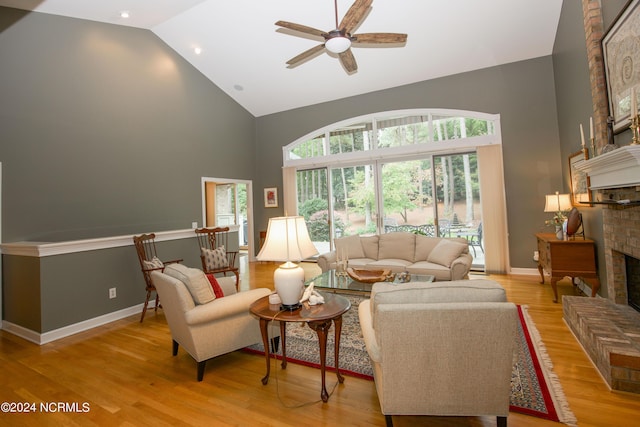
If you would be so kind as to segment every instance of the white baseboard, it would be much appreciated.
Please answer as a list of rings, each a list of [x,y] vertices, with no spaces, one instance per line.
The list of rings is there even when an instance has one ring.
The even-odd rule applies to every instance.
[[[532,275],[539,276],[539,272],[537,268],[511,268],[510,274],[513,275],[525,275],[529,276]]]
[[[67,326],[51,331],[43,333],[39,333],[7,321],[2,321],[2,329],[6,331],[36,344],[41,345],[63,338],[118,320],[140,313],[144,304],[139,304],[134,306],[123,309]],[[149,300],[149,306],[153,307],[156,300]]]

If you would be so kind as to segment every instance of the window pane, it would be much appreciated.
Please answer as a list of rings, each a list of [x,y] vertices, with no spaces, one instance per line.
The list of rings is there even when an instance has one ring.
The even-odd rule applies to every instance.
[[[303,170],[297,171],[297,192],[298,214],[304,217],[312,241],[319,253],[325,253],[331,250],[330,245],[330,222],[327,181],[327,168]]]
[[[371,123],[356,123],[333,130],[330,134],[330,154],[335,154],[360,151],[366,151],[371,149]]]
[[[390,118],[377,121],[378,137],[378,147],[393,147],[425,143],[430,141],[429,135],[428,116],[406,116],[404,117]]]
[[[462,117],[457,117],[433,116],[434,136],[435,141],[441,141],[493,134],[493,129],[486,120],[475,119]]]
[[[384,220],[384,232],[407,231],[430,236],[436,236],[434,221],[434,213],[432,195],[432,182],[431,159],[390,163],[384,164],[382,168]]]
[[[308,140],[303,142],[298,145],[290,150],[290,158],[293,159],[310,158],[324,156],[324,135],[320,135]]]
[[[348,167],[331,170],[334,214],[334,227],[336,236],[360,234],[376,234],[376,220],[377,216],[375,199],[374,176],[374,168],[371,164],[363,166]]]

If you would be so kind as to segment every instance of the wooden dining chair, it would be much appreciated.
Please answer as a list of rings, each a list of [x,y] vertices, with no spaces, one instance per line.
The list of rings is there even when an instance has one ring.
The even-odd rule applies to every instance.
[[[155,307],[156,312],[159,305],[159,297],[153,284],[150,273],[153,271],[163,271],[165,265],[168,264],[182,262],[182,259],[163,261],[159,259],[155,244],[155,233],[133,236],[133,240],[140,264],[146,287],[146,296],[140,320],[140,322],[143,322],[152,292],[156,292]]]
[[[239,269],[236,265],[236,258],[239,251],[230,251],[228,243],[229,227],[217,227],[215,228],[200,228],[195,230],[200,250],[200,254],[202,265],[202,269],[208,274],[223,273],[225,277],[229,272],[235,274],[236,278],[236,289],[238,289],[239,283]]]

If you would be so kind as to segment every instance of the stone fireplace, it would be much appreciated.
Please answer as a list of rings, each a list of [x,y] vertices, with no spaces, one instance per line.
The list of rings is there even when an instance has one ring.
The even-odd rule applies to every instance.
[[[640,393],[640,314],[639,307],[629,306],[628,280],[636,276],[636,286],[640,264],[640,204],[633,201],[640,199],[640,192],[637,186],[610,189],[602,188],[594,194],[595,199],[605,204],[602,210],[607,298],[564,297],[563,302],[564,319],[583,347],[605,380],[612,389],[636,393]]]

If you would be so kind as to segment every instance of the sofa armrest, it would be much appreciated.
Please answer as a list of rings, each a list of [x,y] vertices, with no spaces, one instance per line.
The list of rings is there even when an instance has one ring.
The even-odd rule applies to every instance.
[[[337,258],[336,250],[319,255],[317,259],[317,263],[323,273],[331,269],[333,264],[335,263]]]
[[[188,325],[195,325],[215,321],[215,320],[243,313],[249,314],[249,306],[255,301],[260,298],[270,294],[271,290],[264,288],[260,288],[242,292],[216,299],[206,304],[198,305],[185,313],[185,319]]]
[[[450,267],[451,275],[451,281],[455,280],[468,279],[468,274],[471,268],[473,257],[469,253],[465,253],[453,261]]]
[[[375,363],[381,363],[381,352],[376,339],[375,331],[373,328],[372,316],[370,306],[370,300],[364,300],[359,304],[358,311],[361,328],[366,348],[370,358]]]

